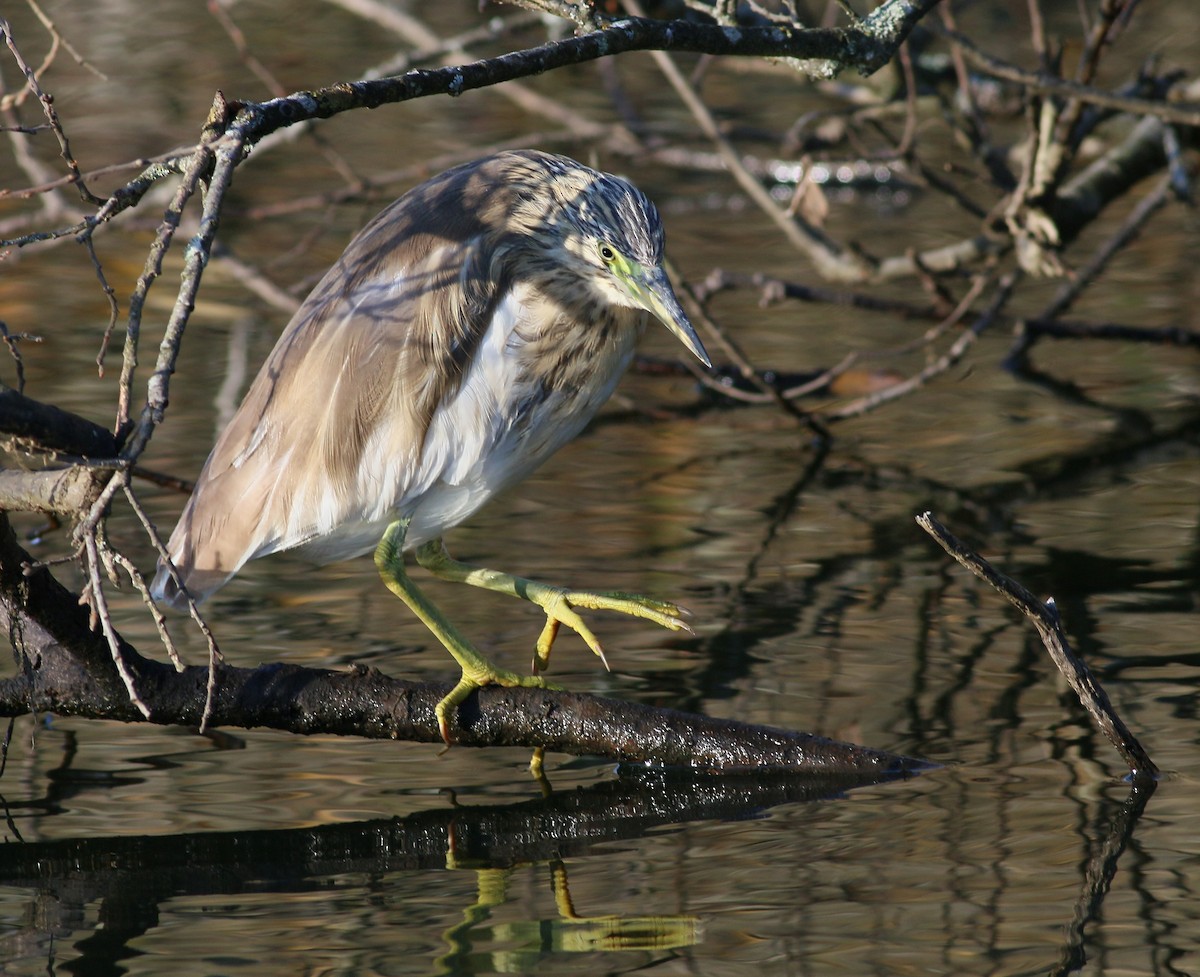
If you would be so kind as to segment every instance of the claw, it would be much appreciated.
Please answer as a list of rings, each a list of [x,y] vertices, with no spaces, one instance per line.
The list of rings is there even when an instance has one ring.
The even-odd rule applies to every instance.
[[[547,619],[537,643],[534,660],[534,673],[548,669],[550,652],[562,623],[574,630],[601,660],[607,670],[611,670],[601,644],[574,608],[578,607],[591,610],[610,610],[651,621],[672,630],[694,633],[680,615],[691,613],[671,603],[632,593],[575,591],[543,585],[532,585],[524,596],[544,609]]]

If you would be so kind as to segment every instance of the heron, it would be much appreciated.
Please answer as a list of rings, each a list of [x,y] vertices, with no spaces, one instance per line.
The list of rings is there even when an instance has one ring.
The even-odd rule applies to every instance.
[[[664,230],[654,203],[630,182],[559,155],[527,150],[501,152],[452,168],[406,192],[365,226],[297,310],[209,455],[161,559],[152,587],[154,597],[178,608],[207,599],[251,560],[292,549],[321,564],[371,553],[384,584],[408,606],[458,662],[462,678],[435,709],[440,732],[447,744],[458,706],[481,685],[542,687],[552,645],[562,624],[575,631],[606,666],[603,649],[578,609],[618,611],[675,630],[687,630],[683,611],[674,603],[629,593],[579,591],[457,561],[448,554],[441,538],[498,493],[525,478],[583,429],[606,401],[629,364],[650,317],[658,318],[706,367],[711,363],[663,268]],[[404,567],[406,552],[434,576],[526,599],[546,613],[529,675],[503,669],[476,649],[413,582]]]

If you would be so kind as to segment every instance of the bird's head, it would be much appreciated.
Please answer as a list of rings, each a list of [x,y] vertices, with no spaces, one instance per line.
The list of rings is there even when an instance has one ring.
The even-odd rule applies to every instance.
[[[561,157],[542,157],[549,162],[537,195],[555,201],[541,210],[539,234],[552,250],[555,260],[569,267],[572,278],[606,304],[645,310],[660,320],[703,364],[711,366],[710,359],[674,292],[663,267],[664,230],[656,207],[643,193],[626,180],[590,169]]]

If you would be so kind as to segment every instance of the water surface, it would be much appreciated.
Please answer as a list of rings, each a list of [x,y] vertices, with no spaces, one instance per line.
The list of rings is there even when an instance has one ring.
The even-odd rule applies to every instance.
[[[1123,345],[1042,344],[1036,366],[1080,385],[1090,403],[999,370],[1010,338],[988,334],[962,367],[894,407],[841,426],[821,465],[809,432],[773,409],[703,410],[690,382],[633,375],[597,423],[537,474],[449,537],[455,555],[543,579],[678,597],[695,613],[695,638],[599,616],[613,671],[609,674],[570,636],[556,649],[555,677],[568,687],[816,733],[931,760],[943,766],[910,781],[783,802],[717,807],[678,822],[595,822],[597,836],[554,840],[555,809],[525,772],[527,755],[250,731],[212,740],[181,731],[42,716],[17,720],[0,789],[8,818],[0,862],[0,968],[6,973],[164,974],[650,973],[754,974],[1045,973],[1061,965],[1091,973],[1186,974],[1200,971],[1196,633],[1198,487],[1195,356]],[[51,80],[80,158],[90,167],[192,142],[215,89],[256,98],[263,91],[201,5],[159,4],[152,18],[116,3],[54,9],[59,25],[110,78],[103,84],[61,61]],[[229,660],[244,666],[279,660],[329,668],[363,663],[418,680],[450,677],[450,660],[382,588],[366,558],[318,570],[288,556],[256,563],[212,602],[210,617]],[[117,358],[102,381],[91,366],[107,313],[83,252],[62,246],[13,254],[0,273],[5,322],[47,338],[26,351],[27,393],[109,423]],[[306,141],[261,152],[239,176],[222,243],[300,295],[381,202],[311,209],[268,220],[255,212],[342,186],[322,150]],[[233,394],[230,364],[256,368],[286,320],[213,263],[186,341],[168,418],[143,461],[161,471],[194,477]],[[912,521],[929,507],[1009,573],[1058,602],[1070,635],[1166,775],[1140,819],[1116,755],[1090,725],[1029,629],[1001,599],[948,562]],[[602,153],[596,162],[628,173],[663,206],[673,260],[696,281],[716,266],[819,283],[723,175],[695,176]],[[549,125],[487,92],[366,112],[322,126],[321,133],[363,174],[404,167],[514,138],[587,156],[590,148],[536,139]],[[924,328],[895,318],[794,304],[762,309],[751,294],[716,298],[712,308],[759,364],[785,370],[820,369],[854,350],[898,347]],[[256,51],[291,89],[359,76],[394,53],[386,35],[327,4],[300,4],[284,24],[271,4],[232,8]],[[1196,328],[1194,219],[1172,210],[1077,311],[1079,316]],[[837,198],[830,227],[879,249],[949,241],[972,225],[921,195],[903,206],[862,193]],[[489,656],[523,669],[540,624],[534,608],[433,582],[429,592]],[[718,104],[754,106],[744,121],[773,127],[823,101],[785,77],[714,70],[705,93]],[[608,764],[551,757],[554,796],[603,810],[620,778]],[[157,209],[101,236],[101,259],[122,297],[139,270]],[[691,126],[643,57],[617,65],[644,116],[669,131]],[[588,66],[530,84],[612,122],[602,77]],[[115,595],[120,630],[147,652],[155,635],[132,594]],[[113,538],[148,570],[154,558],[126,510],[112,517]],[[175,265],[154,294],[143,358],[149,360],[170,303]],[[174,522],[183,498],[145,487],[145,501],[163,528]],[[451,35],[476,21],[470,8],[442,10],[436,28]],[[1150,29],[1170,53],[1180,7]],[[533,812],[542,832],[487,833]],[[652,331],[646,352],[678,355],[665,330]],[[184,654],[201,662],[204,644],[178,623]],[[666,797],[683,789],[665,780],[629,797]],[[1099,912],[1088,906],[1112,866],[1117,871]],[[1128,439],[1130,413],[1150,420],[1151,434]],[[1050,283],[1023,294],[1030,312],[1053,293]],[[63,536],[49,536],[38,554],[65,553]],[[13,22],[18,38],[37,36],[25,13]],[[5,159],[4,185],[24,185]]]

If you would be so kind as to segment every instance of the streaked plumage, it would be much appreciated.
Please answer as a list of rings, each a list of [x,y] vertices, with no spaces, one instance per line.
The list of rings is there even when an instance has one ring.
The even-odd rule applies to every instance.
[[[558,156],[528,151],[501,153],[448,171],[403,195],[361,231],[295,314],[206,463],[167,547],[181,579],[195,599],[204,600],[251,559],[295,547],[322,563],[374,550],[387,528],[399,519],[404,550],[420,548],[470,516],[493,495],[527,475],[582,429],[608,397],[628,364],[652,309],[701,360],[708,361],[661,271],[663,235],[658,213],[646,197],[626,182]],[[159,567],[153,591],[173,604],[184,602],[166,567]]]

